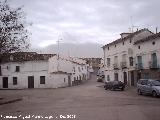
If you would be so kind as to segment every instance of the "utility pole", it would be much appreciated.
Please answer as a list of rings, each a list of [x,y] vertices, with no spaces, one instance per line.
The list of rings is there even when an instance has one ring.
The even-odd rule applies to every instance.
[[[57,71],[59,71],[59,64],[60,52],[60,41],[63,39],[59,37],[57,41],[58,48],[57,57],[58,55],[57,60]]]

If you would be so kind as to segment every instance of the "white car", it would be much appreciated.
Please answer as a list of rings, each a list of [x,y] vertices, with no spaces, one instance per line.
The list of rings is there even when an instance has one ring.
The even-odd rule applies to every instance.
[[[154,97],[160,96],[160,80],[146,79],[140,79],[137,84],[137,91],[139,95],[144,94],[142,93],[149,94],[150,94]]]

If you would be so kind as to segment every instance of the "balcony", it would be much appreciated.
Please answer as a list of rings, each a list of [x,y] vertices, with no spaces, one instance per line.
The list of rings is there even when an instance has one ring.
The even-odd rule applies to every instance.
[[[121,62],[121,68],[123,69],[127,68],[127,62]]]
[[[150,61],[149,64],[149,68],[152,69],[158,69],[158,66],[157,61]]]
[[[114,65],[113,63],[113,67],[116,71],[116,69],[120,69],[118,67],[118,64],[116,62]]]
[[[136,69],[140,70],[143,69],[143,64],[141,63],[137,63],[136,65]]]

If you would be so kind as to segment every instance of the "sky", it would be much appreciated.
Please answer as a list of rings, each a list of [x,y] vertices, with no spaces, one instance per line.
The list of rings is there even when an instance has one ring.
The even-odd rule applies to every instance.
[[[69,43],[82,44],[95,43],[104,45],[120,37],[119,33],[125,32],[129,32],[132,25],[133,26],[137,26],[138,29],[144,28],[148,28],[155,33],[155,29],[157,26],[160,30],[160,15],[159,13],[160,9],[159,4],[160,6],[160,0],[8,0],[12,7],[17,7],[24,6],[23,9],[26,14],[27,22],[32,23],[32,25],[28,27],[29,31],[31,34],[31,45],[36,48],[41,47],[45,47],[52,44],[56,44],[58,39],[62,43]],[[136,27],[133,28],[136,29]]]

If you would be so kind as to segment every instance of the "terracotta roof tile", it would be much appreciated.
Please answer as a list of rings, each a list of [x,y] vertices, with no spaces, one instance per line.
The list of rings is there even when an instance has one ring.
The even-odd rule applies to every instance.
[[[2,54],[0,58],[1,61],[0,62],[17,62],[30,61],[45,60],[47,60],[51,57],[55,55],[56,54],[39,54],[35,52],[14,52],[16,53],[12,53]]]

